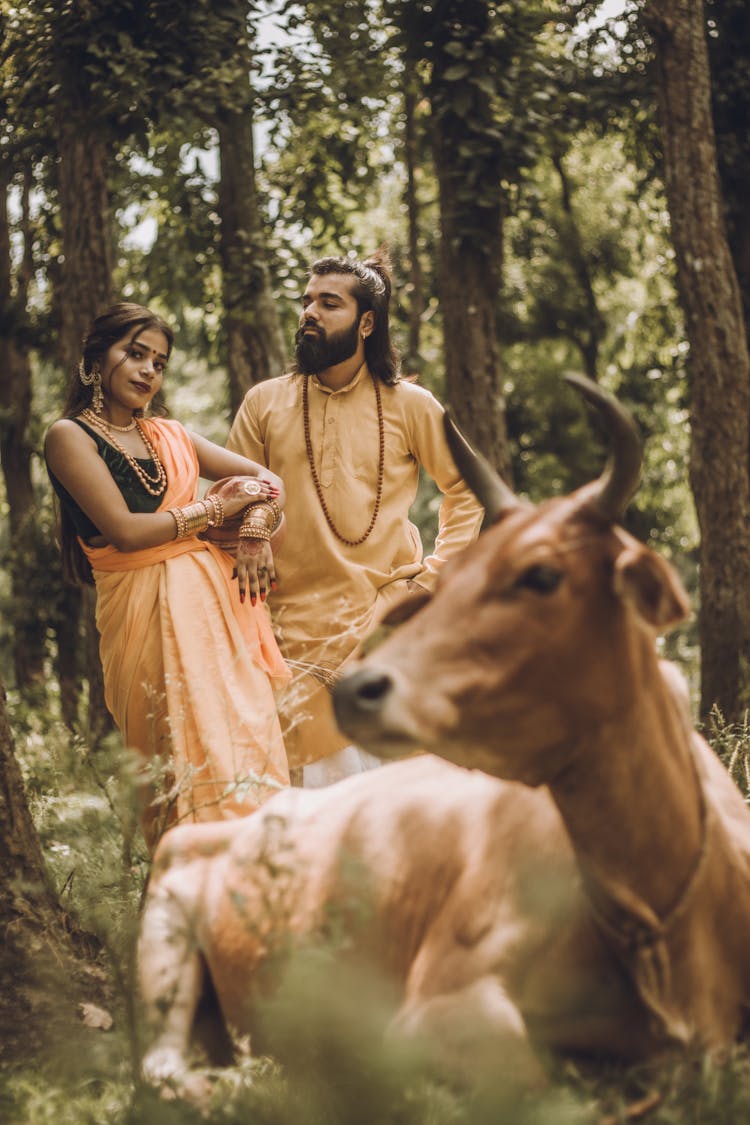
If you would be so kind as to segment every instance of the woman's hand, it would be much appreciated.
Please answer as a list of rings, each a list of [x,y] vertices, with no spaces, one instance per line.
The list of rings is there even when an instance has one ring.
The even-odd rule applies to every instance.
[[[244,602],[246,594],[250,595],[251,602],[254,606],[258,599],[264,601],[276,584],[276,574],[272,548],[269,542],[263,539],[241,538],[238,543],[235,568],[239,587],[240,601]]]
[[[213,486],[208,490],[207,495],[218,497],[222,502],[225,520],[241,514],[248,504],[258,503],[268,499],[278,501],[279,491],[275,484],[267,480],[249,476],[247,477],[233,477],[219,483],[219,487]]]

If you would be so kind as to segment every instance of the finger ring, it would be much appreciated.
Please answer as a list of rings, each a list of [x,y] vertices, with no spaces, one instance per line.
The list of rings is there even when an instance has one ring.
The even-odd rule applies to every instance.
[[[247,480],[244,485],[244,490],[247,495],[259,495],[263,490],[259,481],[255,480]]]

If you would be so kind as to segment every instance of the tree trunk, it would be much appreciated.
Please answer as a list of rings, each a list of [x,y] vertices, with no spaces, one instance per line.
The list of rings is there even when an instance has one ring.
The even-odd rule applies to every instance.
[[[716,703],[727,720],[736,720],[750,700],[750,486],[748,471],[750,427],[750,365],[738,285],[724,227],[711,109],[709,71],[702,0],[650,0],[643,15],[655,44],[666,185],[677,261],[678,278],[691,350],[692,396],[691,480],[701,532],[700,627],[702,657],[701,712],[705,718]]]
[[[746,0],[716,0],[707,4],[706,12],[716,31],[708,40],[709,56],[712,75],[712,95],[713,117],[717,145],[719,170],[728,229],[728,236],[741,294],[746,330],[750,336],[750,193],[747,188],[750,177],[750,142],[747,125],[750,118],[750,84],[747,79],[750,68],[750,11]]]
[[[75,370],[80,359],[83,335],[94,318],[112,299],[112,235],[110,226],[106,171],[111,154],[100,136],[74,115],[64,110],[59,114],[59,146],[58,185],[63,237],[63,294],[59,305],[61,320],[59,347],[61,360],[67,374]]]
[[[5,481],[10,531],[9,566],[13,604],[13,658],[15,682],[24,692],[41,679],[45,652],[46,606],[40,608],[34,583],[42,556],[38,514],[31,473],[32,450],[27,436],[32,404],[31,369],[28,345],[24,338],[28,285],[33,270],[29,213],[29,173],[25,172],[22,190],[22,228],[23,250],[14,293],[7,197],[11,176],[9,161],[0,162],[0,405],[0,460]]]
[[[583,314],[580,319],[585,329],[574,334],[574,342],[581,352],[585,373],[592,381],[598,381],[599,357],[600,344],[605,332],[605,321],[599,310],[581,235],[573,206],[569,180],[561,153],[553,153],[552,162],[560,181],[564,222],[561,239],[577,281],[583,300]]]
[[[407,177],[405,196],[408,230],[409,264],[407,291],[409,296],[407,348],[403,360],[407,374],[418,374],[421,366],[420,346],[421,324],[424,307],[424,286],[419,251],[419,203],[417,189],[418,141],[416,119],[416,107],[417,101],[416,84],[412,76],[407,75],[404,79],[404,130],[403,149]]]
[[[463,431],[509,482],[512,471],[507,438],[497,322],[502,274],[504,206],[501,185],[501,144],[495,127],[490,96],[481,85],[454,80],[456,57],[454,50],[458,33],[475,51],[484,43],[490,51],[489,10],[485,0],[445,0],[433,27],[432,70],[428,91],[432,113],[432,147],[440,200],[440,248],[439,291],[444,333],[447,398]]]
[[[47,880],[39,841],[30,815],[6,713],[4,689],[0,683],[0,980],[0,1061],[5,1063],[23,1059],[27,1062],[62,1033],[67,1040],[81,1028],[76,1019],[76,1000],[85,998],[101,1000],[100,987],[85,976],[88,962],[95,952],[93,941],[73,928],[57,902]]]
[[[62,273],[62,292],[56,296],[61,322],[59,345],[61,361],[67,374],[76,370],[82,353],[82,340],[91,322],[112,300],[112,235],[110,225],[106,170],[110,154],[102,137],[81,118],[62,107],[58,119],[58,143],[59,147],[58,186],[63,235],[64,263]],[[112,730],[112,722],[104,702],[101,667],[98,655],[98,638],[93,613],[93,598],[84,600],[85,647],[83,657],[89,683],[88,730],[94,734]],[[58,609],[61,627],[73,638],[79,635],[78,619],[65,621],[65,611],[73,612],[82,605],[79,599],[62,599]]]
[[[252,385],[281,373],[287,360],[287,353],[271,289],[267,250],[256,193],[252,118],[249,111],[237,112],[226,110],[217,123],[219,136],[221,170],[219,190],[219,207],[221,223],[221,255],[223,278],[224,328],[232,415],[238,409],[247,391]]]

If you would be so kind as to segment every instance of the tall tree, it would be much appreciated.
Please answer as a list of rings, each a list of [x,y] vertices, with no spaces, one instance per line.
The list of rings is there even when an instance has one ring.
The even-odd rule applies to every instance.
[[[31,174],[28,162],[20,171],[20,233],[22,249],[18,268],[14,268],[11,250],[11,229],[8,211],[8,194],[15,171],[7,147],[0,158],[0,404],[0,462],[5,480],[10,530],[9,565],[14,618],[13,659],[16,684],[26,691],[41,677],[45,650],[45,613],[41,613],[31,590],[36,561],[41,555],[39,539],[41,530],[32,478],[32,449],[29,432],[32,398],[29,324],[27,314],[28,289],[33,269],[30,205]]]
[[[253,62],[248,19],[251,13],[245,0],[223,6],[223,18],[227,28],[225,47],[233,62],[230,91],[218,101],[215,122],[219,136],[220,176],[218,201],[221,226],[222,285],[231,411],[235,414],[249,386],[282,372],[287,356],[287,351],[273,300],[264,222],[260,209],[256,181],[254,137],[254,96],[249,77]]]
[[[113,236],[107,179],[108,167],[116,152],[115,134],[110,116],[112,104],[103,106],[90,96],[90,80],[114,79],[117,74],[117,54],[97,53],[94,48],[105,13],[102,4],[93,4],[80,11],[80,5],[64,4],[53,22],[45,28],[48,48],[52,52],[43,62],[57,78],[54,121],[57,158],[56,185],[62,231],[62,267],[56,279],[60,287],[55,299],[59,314],[58,352],[64,372],[75,372],[81,355],[83,338],[94,317],[113,300]],[[84,661],[88,683],[87,725],[90,740],[95,743],[113,726],[105,704],[92,590],[86,589],[81,599],[66,596],[58,610],[76,615],[83,608]],[[79,622],[74,616],[67,623],[71,637],[79,632]],[[66,699],[66,706],[72,713],[75,700]],[[118,92],[116,85],[112,90],[115,106]]]
[[[142,113],[156,143],[150,154],[159,174],[152,179],[152,189],[161,201],[155,247],[171,257],[177,247],[175,235],[192,248],[198,242],[189,278],[165,279],[165,262],[145,263],[149,279],[161,286],[164,301],[195,301],[195,289],[203,286],[202,305],[218,313],[221,324],[217,350],[228,371],[230,406],[234,412],[250,385],[281,372],[287,354],[273,297],[268,229],[257,191],[254,140],[255,91],[253,87],[255,20],[262,5],[250,0],[196,0],[187,7],[168,0],[157,0],[148,6],[146,17],[151,39],[159,44],[149,68]],[[218,184],[196,184],[197,177],[186,176],[184,152],[209,149],[218,157]]]
[[[418,177],[420,142],[418,123],[418,105],[419,85],[415,76],[405,69],[403,80],[403,152],[406,177],[404,196],[407,220],[408,270],[408,291],[409,297],[407,346],[403,357],[408,372],[419,372],[420,359],[421,322],[425,305],[424,282],[420,256],[420,204],[418,194]]]
[[[431,146],[440,199],[440,243],[439,294],[443,324],[447,396],[462,428],[504,476],[510,477],[510,456],[507,442],[497,319],[502,275],[504,199],[502,188],[504,148],[495,113],[494,99],[498,91],[498,30],[492,19],[494,5],[484,0],[440,0],[436,3],[394,4],[392,9],[404,35],[407,67],[429,66],[425,89],[431,108]]]
[[[665,180],[677,260],[677,273],[691,351],[692,403],[691,480],[701,532],[700,558],[701,709],[704,715],[717,703],[727,719],[737,719],[750,700],[750,478],[747,466],[750,430],[750,363],[739,289],[726,234],[716,157],[703,0],[649,0],[642,15],[654,41]]]
[[[750,193],[747,186],[750,181],[750,138],[747,125],[750,118],[750,10],[745,0],[707,0],[706,9],[709,33],[708,44],[712,78],[712,101],[719,167],[730,245],[741,292],[746,329],[750,336]]]

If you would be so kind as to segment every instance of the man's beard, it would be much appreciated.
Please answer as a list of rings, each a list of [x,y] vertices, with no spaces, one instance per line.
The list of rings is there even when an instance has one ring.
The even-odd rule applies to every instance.
[[[313,325],[304,326],[297,331],[295,338],[295,353],[296,365],[299,372],[306,375],[317,374],[349,359],[356,353],[358,342],[359,318],[355,318],[351,326],[328,337],[323,329],[317,328],[314,333],[305,334]]]

